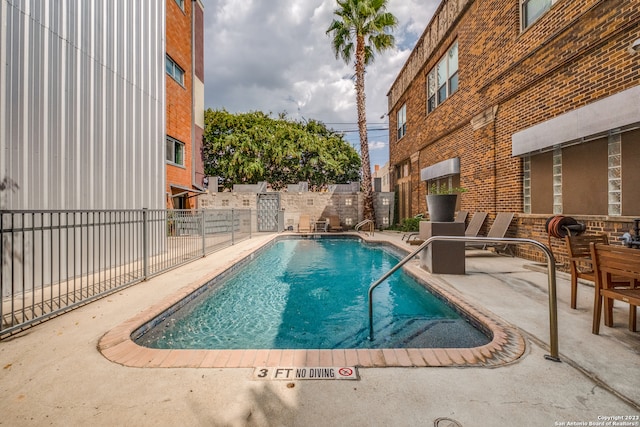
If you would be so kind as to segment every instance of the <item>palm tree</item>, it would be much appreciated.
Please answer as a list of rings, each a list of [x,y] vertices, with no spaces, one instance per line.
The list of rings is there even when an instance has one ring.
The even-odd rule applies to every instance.
[[[332,21],[326,33],[332,36],[332,47],[337,59],[341,57],[348,65],[355,54],[355,83],[362,166],[362,188],[364,195],[364,218],[375,221],[367,130],[366,126],[365,79],[365,67],[374,61],[374,53],[383,51],[393,47],[395,43],[395,37],[388,32],[397,26],[397,18],[386,10],[388,0],[336,0],[339,7],[333,12],[337,18]]]

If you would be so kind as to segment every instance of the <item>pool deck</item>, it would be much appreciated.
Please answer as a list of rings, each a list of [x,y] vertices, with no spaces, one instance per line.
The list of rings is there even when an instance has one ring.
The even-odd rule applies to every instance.
[[[436,350],[415,352],[379,351],[372,353],[317,351],[306,352],[266,351],[239,354],[165,350],[155,358],[128,340],[129,331],[156,310],[265,244],[273,235],[258,235],[205,258],[126,289],[41,324],[0,342],[0,425],[110,425],[305,426],[400,426],[433,425],[440,419],[452,419],[462,426],[517,426],[604,425],[611,420],[640,426],[640,334],[627,331],[627,305],[615,303],[613,328],[602,326],[599,337],[591,334],[593,287],[579,285],[577,310],[569,309],[569,282],[567,274],[558,274],[559,363],[544,359],[549,339],[547,276],[542,267],[524,259],[492,255],[484,251],[467,251],[466,275],[428,275],[413,260],[408,267],[457,301],[503,331],[493,342],[499,364],[479,350],[475,352]],[[254,379],[254,366],[358,366],[360,380],[268,381]],[[409,250],[416,249],[400,241],[400,233],[375,233],[374,240],[386,240]]]

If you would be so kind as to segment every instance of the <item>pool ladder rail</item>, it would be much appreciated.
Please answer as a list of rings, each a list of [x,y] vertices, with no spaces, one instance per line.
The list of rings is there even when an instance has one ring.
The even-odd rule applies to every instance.
[[[365,219],[357,224],[354,228],[355,231],[360,232],[364,232],[366,231],[361,229],[366,225],[369,225],[369,229],[368,234],[369,236],[373,236],[374,232],[375,224],[373,220],[369,219]]]
[[[545,359],[560,362],[558,347],[557,299],[556,292],[556,270],[555,259],[549,248],[537,241],[531,239],[515,238],[499,238],[479,237],[457,236],[432,236],[424,241],[421,245],[393,267],[379,279],[371,285],[368,292],[369,314],[369,339],[374,341],[373,318],[373,291],[380,284],[417,255],[434,241],[454,241],[487,244],[491,243],[510,244],[527,244],[536,246],[543,251],[547,259],[548,278],[549,318],[550,324],[549,355],[544,355]]]

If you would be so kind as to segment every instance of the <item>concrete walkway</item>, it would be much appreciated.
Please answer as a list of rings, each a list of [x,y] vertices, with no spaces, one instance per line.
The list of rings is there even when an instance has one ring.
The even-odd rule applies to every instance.
[[[546,360],[549,327],[547,277],[540,267],[521,259],[489,255],[482,251],[468,252],[465,275],[424,275],[470,302],[483,308],[517,329],[527,338],[525,355],[515,362],[501,367],[433,368],[359,368],[360,381],[254,381],[252,368],[130,368],[108,361],[95,347],[102,336],[111,329],[215,269],[241,259],[272,236],[258,236],[63,315],[0,342],[0,425],[119,426],[201,426],[415,426],[448,425],[444,417],[464,426],[640,425],[640,334],[627,331],[627,306],[621,304],[614,309],[615,328],[602,327],[600,337],[590,334],[593,288],[580,285],[577,311],[569,308],[569,282],[566,275],[558,275],[559,341],[561,364]],[[373,237],[404,245],[398,233],[378,233]],[[408,268],[420,270],[416,260]]]

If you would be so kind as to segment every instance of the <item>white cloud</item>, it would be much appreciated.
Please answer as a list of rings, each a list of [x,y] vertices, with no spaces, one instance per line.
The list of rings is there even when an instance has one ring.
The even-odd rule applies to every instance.
[[[369,148],[371,151],[378,150],[382,150],[387,148],[388,147],[388,143],[383,141],[371,141],[373,142],[369,142]]]
[[[331,51],[331,38],[325,34],[337,5],[335,0],[214,0],[205,2],[205,108],[224,108],[231,112],[241,112],[258,110],[275,114],[286,111],[292,119],[311,118],[328,123],[347,123],[352,129],[356,120],[355,88],[349,77],[354,74],[353,65],[347,65]],[[377,123],[384,122],[379,118],[387,112],[387,92],[409,54],[417,38],[421,35],[441,0],[389,0],[388,10],[398,18],[399,26],[395,33],[397,48],[378,55],[374,64],[368,67],[365,85],[368,122]],[[348,139],[358,141],[357,133],[350,133]],[[375,152],[382,152],[377,143],[373,143]],[[374,135],[376,140],[385,137],[378,132]]]

